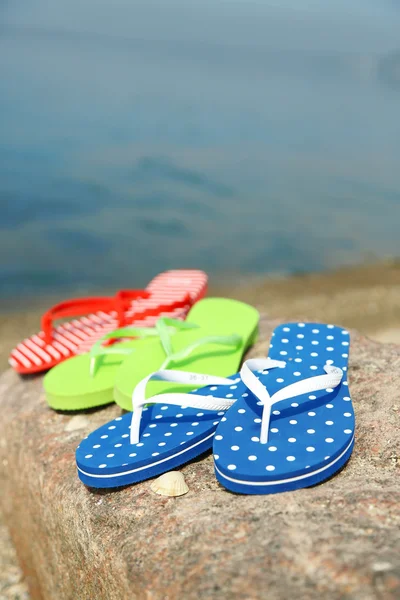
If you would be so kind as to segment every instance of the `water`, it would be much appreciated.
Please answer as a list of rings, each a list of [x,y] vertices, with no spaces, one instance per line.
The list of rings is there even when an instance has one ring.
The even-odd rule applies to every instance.
[[[217,277],[251,273],[288,273],[317,270],[400,254],[399,230],[400,218],[400,2],[348,0],[334,3],[289,1],[208,0],[78,1],[56,3],[46,0],[11,2],[0,0],[0,288],[2,301],[30,303],[34,297],[92,292],[102,288],[141,286],[163,268],[201,267]]]

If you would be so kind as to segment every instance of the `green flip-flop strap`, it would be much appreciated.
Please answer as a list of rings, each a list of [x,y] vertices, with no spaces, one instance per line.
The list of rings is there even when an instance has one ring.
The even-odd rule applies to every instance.
[[[166,355],[166,359],[160,368],[165,369],[172,363],[178,362],[184,359],[200,346],[204,346],[210,344],[215,344],[227,346],[237,350],[242,345],[242,336],[235,334],[227,336],[207,336],[196,341],[177,352],[173,352],[171,337],[171,329],[178,330],[184,330],[198,328],[198,325],[188,322],[166,317],[162,317],[156,321],[155,327],[150,328],[129,328],[129,327],[117,329],[105,335],[93,345],[89,353],[90,359],[90,375],[94,377],[98,361],[100,356],[112,354],[129,354],[133,352],[133,348],[125,348],[102,345],[104,341],[109,339],[159,337],[161,343]]]
[[[196,348],[210,344],[216,344],[229,346],[235,349],[240,348],[242,341],[241,336],[234,334],[227,336],[207,336],[196,341],[177,352],[173,352],[171,335],[170,334],[171,326],[175,328],[177,320],[166,318],[162,318],[157,321],[155,326],[159,334],[161,343],[166,354],[166,359],[160,368],[165,369],[172,363],[179,362],[191,354]],[[179,330],[198,328],[198,325],[189,322],[179,321]]]
[[[242,337],[236,333],[228,336],[207,336],[196,341],[179,351],[174,353],[172,352],[167,355],[166,359],[160,368],[161,369],[167,369],[172,363],[176,363],[181,361],[190,355],[193,351],[199,347],[211,344],[215,344],[227,346],[235,350],[242,346]]]
[[[176,330],[194,328],[198,326],[196,325],[175,319],[163,317],[156,322],[156,327],[134,327],[136,328],[126,327],[117,329],[103,336],[92,346],[89,353],[90,359],[90,376],[93,377],[97,370],[99,356],[115,354],[121,355],[129,355],[133,350],[133,348],[122,348],[119,344],[115,346],[103,346],[104,341],[111,339],[136,338],[159,337],[168,356],[172,351],[172,347],[170,339],[170,331],[172,327]]]
[[[180,321],[166,317],[157,320],[155,327],[157,331],[163,348],[167,356],[169,356],[173,354],[172,342],[170,333],[171,331],[171,327],[177,329],[182,330],[193,329],[198,328],[198,325],[188,322],[184,321]]]

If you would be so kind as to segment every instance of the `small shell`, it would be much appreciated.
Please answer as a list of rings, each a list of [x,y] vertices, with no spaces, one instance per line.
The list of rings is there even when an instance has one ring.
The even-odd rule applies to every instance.
[[[66,424],[64,428],[64,431],[70,432],[78,430],[87,427],[90,423],[89,419],[86,416],[82,415],[74,415]]]
[[[189,490],[189,489],[182,474],[177,471],[173,471],[165,473],[151,483],[150,487],[152,491],[160,495],[172,497],[179,496],[186,494]]]

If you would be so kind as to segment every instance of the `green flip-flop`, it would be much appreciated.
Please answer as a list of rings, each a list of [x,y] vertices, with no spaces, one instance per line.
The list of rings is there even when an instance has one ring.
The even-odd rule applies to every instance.
[[[118,329],[105,335],[92,346],[90,352],[70,358],[59,364],[49,371],[44,378],[43,383],[46,399],[50,407],[57,410],[79,410],[97,407],[113,402],[113,391],[118,370],[127,355],[141,351],[155,336],[170,334],[177,330],[192,327],[184,321],[162,318],[156,323],[156,327],[142,328],[127,327]],[[110,345],[104,345],[113,340],[117,342]],[[126,338],[134,338],[127,342]]]
[[[254,307],[232,299],[216,298],[207,298],[196,303],[190,310],[185,321],[186,329],[177,331],[171,338],[166,322],[159,328],[160,338],[153,337],[140,346],[140,350],[125,358],[117,373],[115,381],[114,399],[123,409],[132,410],[132,393],[137,384],[152,373],[162,369],[177,369],[194,373],[205,373],[224,377],[237,372],[243,355],[256,339],[258,331],[259,313]],[[180,392],[184,391],[183,386],[163,381],[150,381],[146,388],[147,397],[176,390]],[[188,390],[207,383],[199,377],[193,376],[193,384]]]

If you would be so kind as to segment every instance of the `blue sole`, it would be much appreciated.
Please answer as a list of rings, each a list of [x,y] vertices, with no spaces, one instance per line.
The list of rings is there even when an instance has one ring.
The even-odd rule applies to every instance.
[[[81,481],[89,487],[96,488],[112,488],[121,487],[152,478],[182,465],[208,451],[212,448],[213,434],[211,437],[175,456],[159,464],[148,466],[143,470],[132,473],[122,474],[118,476],[102,477],[91,475],[87,475],[78,467],[78,476]]]
[[[211,449],[215,430],[226,411],[201,410],[184,405],[171,405],[159,403],[144,407],[141,425],[141,439],[139,443],[131,445],[129,437],[132,413],[127,413],[103,425],[82,440],[76,451],[76,463],[80,480],[89,487],[98,488],[108,488],[125,486],[150,478],[177,467]],[[194,395],[211,397],[214,392],[218,394],[219,387],[226,398],[233,396],[233,390],[245,390],[244,384],[240,382],[238,377],[234,376],[230,379],[232,386],[206,386],[190,393]]]
[[[227,489],[236,493],[250,495],[261,495],[279,493],[313,486],[327,480],[338,472],[347,462],[350,458],[354,447],[354,436],[351,444],[341,457],[332,464],[322,471],[311,473],[305,478],[294,478],[294,480],[287,480],[280,483],[261,485],[254,485],[254,482],[247,482],[245,483],[228,476],[224,476],[217,468],[214,463],[216,479]]]

